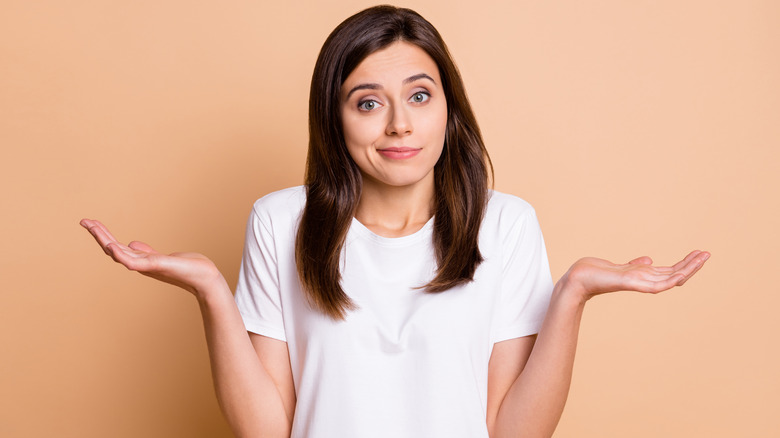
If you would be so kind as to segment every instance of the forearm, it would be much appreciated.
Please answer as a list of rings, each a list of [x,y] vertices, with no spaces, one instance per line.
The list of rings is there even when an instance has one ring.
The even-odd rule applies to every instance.
[[[215,389],[220,406],[228,422],[238,437],[289,437],[292,412],[288,415],[285,411],[281,395],[269,373],[265,370],[252,345],[227,283],[222,280],[205,293],[200,294],[199,303],[201,309],[208,346]]]
[[[565,283],[563,279],[556,284],[548,311],[533,348],[523,371],[510,388],[499,409],[492,438],[521,437],[550,437],[554,432],[564,408],[570,386],[580,323],[585,301],[566,289]]]
[[[500,405],[491,437],[548,437],[552,435],[561,415],[567,398],[570,385],[579,329],[585,302],[595,295],[624,290],[629,290],[650,293],[658,293],[683,284],[703,266],[710,254],[704,251],[693,251],[677,264],[667,267],[652,266],[652,259],[645,256],[637,258],[625,264],[618,265],[605,260],[589,257],[578,260],[556,284],[548,312],[525,367],[510,388]]]

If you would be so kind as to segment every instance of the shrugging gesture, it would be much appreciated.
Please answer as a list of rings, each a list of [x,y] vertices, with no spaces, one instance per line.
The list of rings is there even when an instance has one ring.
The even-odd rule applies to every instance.
[[[197,297],[203,318],[217,398],[228,422],[237,436],[289,437],[295,404],[295,398],[286,343],[256,335],[250,339],[226,281],[212,261],[200,254],[185,252],[161,254],[145,243],[135,241],[125,245],[121,244],[101,222],[94,220],[84,219],[79,223],[90,232],[104,252],[126,268],[150,277],[188,290]]]
[[[591,257],[583,258],[574,263],[559,281],[561,287],[570,288],[571,293],[578,293],[586,300],[596,295],[618,291],[634,291],[648,293],[658,293],[682,285],[701,268],[710,255],[708,252],[695,250],[688,254],[684,259],[672,266],[653,266],[653,260],[649,257],[645,256],[634,259],[625,264],[615,264],[605,260]]]
[[[605,260],[591,257],[583,258],[574,263],[555,285],[549,309],[527,362],[505,394],[494,421],[489,416],[488,423],[492,438],[523,436],[532,437],[551,437],[563,411],[570,385],[580,323],[586,302],[596,295],[619,291],[634,291],[654,294],[682,285],[701,268],[711,255],[706,251],[693,251],[673,266],[654,266],[651,257],[643,256],[624,264],[615,264]],[[510,342],[496,344],[493,355],[510,356],[521,347],[520,341]]]
[[[131,242],[127,245],[121,244],[102,223],[96,220],[84,219],[79,223],[90,232],[106,254],[128,269],[167,283],[178,286],[192,293],[198,298],[202,298],[203,293],[225,283],[224,278],[211,260],[201,254],[188,252],[178,252],[167,255],[158,252],[145,243],[137,241]]]

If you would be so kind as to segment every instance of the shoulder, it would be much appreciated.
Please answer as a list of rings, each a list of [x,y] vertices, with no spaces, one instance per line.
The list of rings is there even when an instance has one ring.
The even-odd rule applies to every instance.
[[[495,191],[490,191],[488,203],[480,230],[480,236],[481,242],[494,241],[501,246],[512,245],[524,236],[539,235],[541,231],[535,209],[526,201],[516,196]]]
[[[295,186],[269,193],[256,201],[253,208],[258,213],[262,212],[283,210],[292,209],[301,209],[306,202],[306,188],[303,186]]]
[[[264,227],[270,230],[280,231],[280,228],[295,227],[302,211],[305,205],[306,195],[304,186],[297,186],[284,189],[270,193],[255,201],[250,216],[250,222],[263,224]]]
[[[530,203],[518,197],[513,195],[491,190],[489,193],[489,199],[485,214],[485,221],[494,222],[509,222],[514,223],[524,218],[535,218],[536,212]]]

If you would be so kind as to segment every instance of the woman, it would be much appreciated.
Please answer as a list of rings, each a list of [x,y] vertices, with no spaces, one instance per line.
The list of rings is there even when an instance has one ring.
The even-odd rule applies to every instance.
[[[553,287],[541,233],[532,207],[518,198],[488,190],[489,159],[460,78],[444,44],[434,27],[413,11],[383,6],[361,11],[338,26],[325,42],[315,67],[310,96],[310,141],[305,185],[270,194],[256,202],[248,224],[244,257],[235,299],[215,265],[202,255],[189,253],[160,254],[144,243],[120,244],[99,221],[82,220],[108,255],[128,268],[189,290],[198,298],[203,316],[217,395],[224,414],[238,436],[323,437],[458,437],[551,436],[562,412],[569,388],[580,319],[586,301],[597,294],[625,289],[654,293],[685,283],[710,256],[697,250],[672,267],[654,267],[646,256],[620,266],[594,258],[579,259]]]

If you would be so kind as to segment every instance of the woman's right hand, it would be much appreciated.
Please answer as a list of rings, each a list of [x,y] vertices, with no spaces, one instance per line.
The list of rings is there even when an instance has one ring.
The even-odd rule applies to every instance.
[[[150,277],[182,288],[192,293],[201,300],[206,290],[213,290],[215,286],[225,284],[225,280],[213,262],[201,254],[188,252],[180,252],[167,255],[157,252],[150,246],[142,242],[134,241],[126,245],[121,244],[109,231],[103,224],[96,220],[82,219],[79,224],[89,231],[107,255],[111,256],[113,260],[129,269]]]

